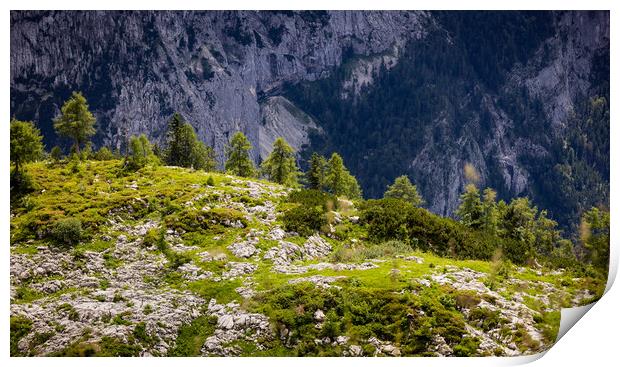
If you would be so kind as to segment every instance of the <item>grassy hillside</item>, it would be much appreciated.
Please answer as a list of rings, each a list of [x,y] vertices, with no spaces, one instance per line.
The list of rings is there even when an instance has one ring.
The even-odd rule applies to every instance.
[[[147,167],[135,173],[122,173],[119,160],[72,163],[36,162],[26,167],[36,190],[11,202],[11,355],[253,355],[375,355],[398,356],[427,355],[519,355],[539,352],[553,345],[559,326],[560,308],[587,303],[600,296],[605,282],[565,270],[516,266],[495,256],[488,261],[466,259],[457,253],[433,251],[447,246],[439,243],[415,246],[398,240],[376,243],[365,219],[370,203],[291,193],[291,189],[268,182],[172,167]],[[314,210],[326,218],[314,224]]]

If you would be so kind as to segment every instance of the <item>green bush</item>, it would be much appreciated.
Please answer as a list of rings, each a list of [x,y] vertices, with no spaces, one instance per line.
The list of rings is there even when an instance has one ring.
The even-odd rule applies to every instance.
[[[95,160],[104,161],[112,160],[116,158],[114,154],[109,148],[105,147],[101,147],[97,152],[92,154],[92,158]]]
[[[486,308],[478,307],[471,310],[469,316],[470,321],[476,323],[482,330],[487,332],[493,329],[497,328],[501,326],[503,320],[500,316],[499,310],[493,311]]]
[[[61,219],[56,222],[51,231],[52,236],[59,244],[72,246],[80,242],[83,237],[84,233],[82,226],[82,222],[76,218],[70,217],[68,218]]]
[[[328,224],[326,215],[322,210],[317,207],[310,207],[298,206],[285,212],[282,218],[285,230],[297,232],[301,236],[308,236],[322,229],[322,227]]]
[[[411,204],[399,199],[391,199],[369,200],[360,207],[362,209],[361,222],[368,225],[368,235],[371,240],[377,242],[392,240],[408,241],[410,237],[408,232],[407,223],[407,217],[415,207]]]
[[[425,209],[416,207],[402,200],[389,198],[391,199],[368,200],[360,205],[361,214],[360,218],[362,223],[366,225],[369,239],[375,243],[392,240],[398,240],[410,246],[435,253],[439,255],[462,259],[477,259],[486,260],[490,259],[499,244],[512,244],[512,240],[505,240],[488,233],[471,229],[449,218],[444,218],[431,213]]]

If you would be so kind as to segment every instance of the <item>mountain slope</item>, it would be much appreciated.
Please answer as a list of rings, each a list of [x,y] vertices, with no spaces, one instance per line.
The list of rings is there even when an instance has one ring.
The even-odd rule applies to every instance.
[[[302,235],[286,230],[285,212],[297,206],[288,197],[290,189],[271,183],[173,167],[147,167],[133,174],[121,171],[121,161],[49,162],[32,163],[26,167],[37,190],[11,204],[11,355],[122,356],[136,355],[205,356],[251,355],[420,356],[517,355],[537,353],[552,346],[559,326],[560,307],[589,303],[601,295],[605,281],[568,270],[521,267],[505,262],[444,258],[395,241],[374,245],[352,202],[340,200],[327,232]],[[58,225],[69,218],[80,219],[82,231],[79,240],[68,246],[57,233]]]

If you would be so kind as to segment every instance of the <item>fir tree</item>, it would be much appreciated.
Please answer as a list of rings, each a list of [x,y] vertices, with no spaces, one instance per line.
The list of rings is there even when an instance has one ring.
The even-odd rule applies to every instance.
[[[470,227],[477,228],[481,227],[483,215],[483,209],[479,191],[474,184],[468,184],[465,189],[465,191],[460,198],[460,204],[456,212],[457,216],[460,218],[461,222]]]
[[[315,152],[314,152],[311,157],[309,161],[309,169],[306,173],[306,179],[308,184],[308,188],[316,190],[322,190],[325,183],[325,177],[326,173],[327,163],[326,159],[321,155]]]
[[[411,183],[407,175],[403,175],[398,177],[397,177],[392,185],[388,187],[387,191],[384,194],[384,198],[396,198],[404,200],[416,206],[421,206],[424,202],[422,198],[419,194],[416,186]]]
[[[299,169],[297,165],[293,148],[281,137],[279,137],[274,141],[272,151],[265,161],[261,165],[261,172],[270,180],[277,183],[289,186],[296,186],[298,183],[298,178],[300,174]]]
[[[86,100],[80,92],[73,92],[72,96],[65,102],[61,109],[61,113],[54,121],[54,127],[58,134],[69,137],[74,140],[74,144],[73,148],[78,155],[80,154],[80,145],[87,142],[90,137],[94,135],[96,131],[94,127],[96,120],[90,111]]]
[[[43,150],[42,137],[39,130],[34,125],[32,122],[26,122],[13,119],[10,123],[10,159],[15,165],[14,177],[19,177],[22,172],[22,167],[25,163],[36,160],[42,155]]]
[[[232,174],[243,177],[254,177],[256,174],[256,170],[253,162],[250,157],[249,152],[252,148],[252,145],[242,132],[237,132],[233,137],[226,149],[226,158],[225,169]]]
[[[167,165],[198,169],[202,169],[206,171],[211,171],[215,169],[216,165],[215,155],[212,148],[207,146],[198,139],[194,129],[180,114],[176,113],[171,117],[168,124],[167,141],[166,151],[163,154]]]
[[[333,153],[329,161],[328,161],[326,174],[325,185],[329,192],[337,196],[345,196],[351,199],[357,199],[362,197],[361,190],[354,176],[351,175],[345,166],[341,156],[337,153]]]

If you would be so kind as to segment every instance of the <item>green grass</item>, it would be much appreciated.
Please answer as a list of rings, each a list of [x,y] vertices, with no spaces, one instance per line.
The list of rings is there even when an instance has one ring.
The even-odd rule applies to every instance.
[[[180,328],[178,336],[175,342],[175,346],[168,351],[168,356],[173,356],[177,357],[186,356],[200,356],[200,351],[207,337],[213,335],[217,321],[217,317],[211,317],[203,315],[195,319],[189,324],[184,325]]]
[[[116,238],[123,233],[111,226],[108,219],[120,217],[126,225],[137,225],[150,218],[161,224],[142,238],[130,236],[137,245],[156,249],[150,255],[165,256],[169,262],[162,273],[144,278],[149,285],[190,291],[208,301],[213,297],[220,304],[236,301],[247,311],[264,313],[270,318],[276,339],[261,341],[265,348],[258,351],[255,343],[235,342],[242,355],[261,356],[299,355],[326,356],[342,354],[342,347],[316,346],[313,339],[328,336],[347,335],[370,356],[375,349],[364,341],[372,336],[397,344],[404,355],[430,355],[428,341],[432,335],[442,334],[457,356],[475,355],[480,341],[466,336],[465,322],[487,331],[505,324],[500,315],[478,307],[482,299],[494,303],[489,297],[455,290],[450,285],[425,287],[417,281],[445,271],[446,267],[468,268],[489,275],[480,280],[509,300],[516,294],[523,295],[525,305],[537,312],[536,326],[543,332],[545,345],[554,341],[559,327],[559,308],[570,305],[572,297],[585,288],[590,290],[595,298],[602,293],[606,282],[583,273],[567,271],[560,275],[550,275],[550,269],[517,271],[516,267],[506,263],[476,260],[458,260],[415,249],[404,243],[376,244],[368,240],[368,227],[348,221],[347,216],[360,214],[355,207],[341,208],[342,223],[336,226],[335,238],[325,238],[334,249],[328,259],[294,262],[299,265],[327,262],[359,263],[377,259],[377,268],[366,270],[312,270],[302,274],[287,275],[272,271],[272,261],[259,259],[257,271],[250,275],[258,295],[244,301],[235,289],[243,284],[243,279],[215,281],[211,280],[187,281],[177,269],[181,264],[191,261],[202,269],[218,276],[226,269],[224,261],[201,261],[197,254],[207,250],[211,255],[226,254],[230,261],[256,261],[236,258],[227,248],[232,243],[245,240],[250,230],[262,230],[265,236],[271,228],[254,217],[247,221],[239,206],[263,205],[268,199],[275,204],[278,216],[274,224],[283,227],[283,212],[298,205],[272,194],[283,187],[262,180],[240,179],[238,184],[222,173],[208,173],[179,168],[147,167],[133,174],[119,171],[120,161],[89,161],[80,163],[76,173],[66,164],[31,163],[27,168],[40,190],[13,204],[11,222],[11,253],[31,256],[38,253],[37,247],[43,245],[56,246],[55,240],[46,234],[60,218],[74,217],[80,220],[84,229],[84,239],[72,248],[59,248],[74,256],[70,268],[84,267],[86,251],[103,253],[104,265],[113,271],[126,264],[112,254]],[[76,341],[57,355],[135,356],[156,343],[156,337],[147,333],[146,325],[138,320],[126,344],[108,337],[94,343],[86,337]],[[204,315],[181,328],[175,344],[168,354],[174,356],[198,355],[206,337],[213,334],[215,320]],[[16,289],[15,303],[45,302],[65,293],[80,294],[80,289],[65,289],[50,295],[35,291],[32,284],[57,278],[31,278]],[[161,244],[161,232],[171,228],[187,229],[180,237],[184,245],[198,248],[182,253],[174,252],[169,244]],[[313,275],[347,276],[327,290],[305,283],[290,285],[289,280]],[[17,355],[16,342],[32,331],[28,320],[11,318],[11,355]],[[518,345],[524,352],[537,347],[521,327],[515,334]],[[250,197],[245,189],[250,181],[269,186],[259,198]],[[550,305],[546,309],[538,298],[544,294],[544,287],[539,282],[549,283],[560,290],[549,295]],[[292,348],[285,347],[278,335],[282,327],[294,332]],[[327,320],[322,330],[316,328],[312,313],[320,308],[326,312]],[[57,311],[74,321],[80,317],[70,305],[64,304]],[[122,314],[104,321],[118,325],[130,325],[128,314]],[[264,253],[279,242],[262,238],[256,246]],[[232,228],[222,224],[225,219],[243,220],[246,228]],[[301,246],[308,240],[304,235],[284,239]],[[44,343],[50,335],[36,334],[32,346]],[[425,261],[421,264],[395,257],[418,256]],[[101,274],[94,274],[101,278],[100,288],[105,289],[111,285]],[[527,282],[527,287],[510,284],[510,278]],[[154,311],[148,304],[141,312],[146,315]],[[230,203],[224,204],[224,195],[230,195]],[[464,308],[471,311],[467,319],[463,313]],[[213,185],[206,185],[209,177],[213,177]],[[137,191],[129,186],[136,183]]]

